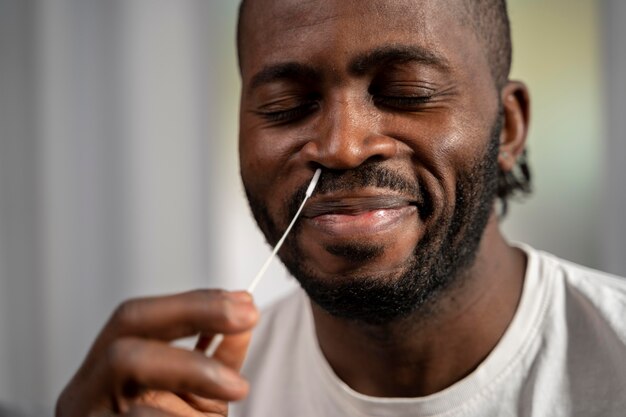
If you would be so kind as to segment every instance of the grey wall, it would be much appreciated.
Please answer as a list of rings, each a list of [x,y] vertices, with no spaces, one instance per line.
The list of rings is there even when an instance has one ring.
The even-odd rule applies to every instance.
[[[39,381],[46,360],[43,354],[46,342],[43,336],[43,324],[41,319],[45,310],[38,290],[41,283],[41,246],[40,207],[42,198],[38,181],[40,170],[36,120],[37,114],[35,76],[36,61],[35,40],[34,1],[0,1],[0,376],[0,398],[6,401],[26,401],[27,397],[34,398],[43,396],[44,386]]]
[[[606,136],[605,148],[606,162],[605,169],[606,183],[602,191],[607,204],[602,206],[599,213],[603,218],[603,265],[607,271],[626,276],[626,27],[624,23],[626,19],[626,2],[619,0],[603,0],[602,5],[603,35],[605,40],[603,49],[604,63],[604,91],[606,98],[605,106]]]
[[[32,411],[51,407],[59,391],[75,370],[100,327],[117,303],[131,296],[179,291],[202,286],[224,286],[210,265],[215,264],[208,242],[214,226],[211,200],[221,200],[220,181],[213,182],[221,132],[216,123],[217,90],[222,87],[215,74],[220,64],[209,60],[222,55],[222,41],[233,39],[233,33],[213,32],[234,19],[235,5],[201,0],[139,0],[117,1],[85,0],[0,0],[0,402],[9,402]]]

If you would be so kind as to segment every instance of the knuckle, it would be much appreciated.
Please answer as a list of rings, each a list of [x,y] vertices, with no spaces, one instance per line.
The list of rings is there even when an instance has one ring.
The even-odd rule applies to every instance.
[[[113,318],[112,320],[115,324],[124,328],[131,328],[135,326],[140,321],[141,311],[141,305],[142,303],[140,299],[131,299],[123,302],[117,307],[113,314]]]
[[[129,372],[130,368],[130,363],[133,361],[134,353],[137,347],[135,341],[128,339],[119,339],[112,342],[108,347],[105,354],[106,360],[110,369],[115,374],[125,374]]]
[[[227,298],[227,294],[228,292],[222,289],[201,289],[193,291],[194,295],[198,298],[198,302],[205,303],[209,303],[214,302],[218,300],[223,300]]]
[[[210,316],[213,323],[218,327],[226,330],[240,327],[242,311],[242,306],[232,301],[227,291],[216,289],[198,290],[199,305],[202,310],[204,315]]]
[[[234,328],[239,327],[240,322],[238,309],[231,303],[226,301],[222,301],[217,307],[216,322],[222,327],[226,329],[230,329]]]

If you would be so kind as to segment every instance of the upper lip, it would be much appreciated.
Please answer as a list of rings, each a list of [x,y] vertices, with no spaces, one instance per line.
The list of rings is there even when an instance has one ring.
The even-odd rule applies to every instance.
[[[327,194],[315,196],[305,205],[303,212],[303,217],[309,218],[327,214],[357,214],[368,211],[383,209],[387,209],[398,208],[417,204],[415,197],[411,197],[404,195],[393,193],[379,193],[370,194]]]

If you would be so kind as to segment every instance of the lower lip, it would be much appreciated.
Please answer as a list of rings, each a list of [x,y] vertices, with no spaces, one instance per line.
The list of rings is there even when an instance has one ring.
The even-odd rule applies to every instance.
[[[342,214],[327,214],[308,219],[308,223],[317,229],[327,234],[339,237],[359,236],[368,235],[389,231],[401,225],[410,218],[413,218],[417,211],[416,206],[407,206],[405,207],[390,209],[378,209],[354,215]]]

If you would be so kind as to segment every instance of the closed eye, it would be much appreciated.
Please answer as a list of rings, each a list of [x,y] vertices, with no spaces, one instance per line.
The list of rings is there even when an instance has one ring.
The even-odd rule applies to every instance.
[[[373,96],[373,101],[376,106],[399,110],[410,111],[415,111],[420,110],[423,106],[431,101],[433,97],[429,95],[423,96],[379,96]]]
[[[311,114],[319,108],[317,101],[311,101],[309,102],[305,102],[294,107],[284,109],[270,110],[261,110],[257,112],[259,116],[271,123],[278,124],[284,124],[297,122]]]

